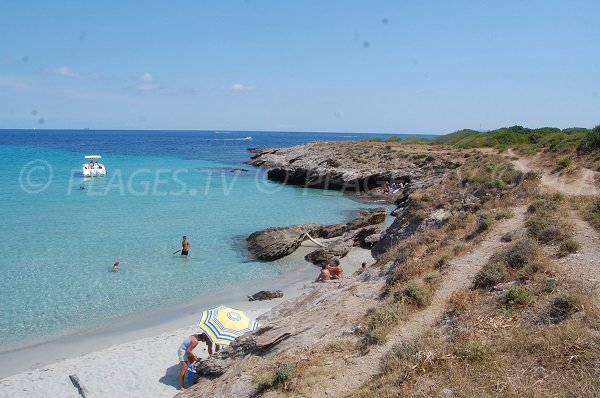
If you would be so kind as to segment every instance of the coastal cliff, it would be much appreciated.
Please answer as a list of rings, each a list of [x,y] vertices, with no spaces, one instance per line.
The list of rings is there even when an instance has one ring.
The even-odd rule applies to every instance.
[[[503,389],[500,394],[530,394],[542,385],[562,393],[577,391],[585,396],[600,387],[597,383],[574,383],[600,356],[595,347],[599,341],[594,331],[600,319],[597,303],[598,288],[565,272],[564,263],[555,261],[555,245],[570,240],[577,229],[561,216],[572,211],[562,196],[545,194],[540,173],[515,169],[516,160],[488,151],[466,150],[427,145],[417,146],[371,142],[309,143],[291,148],[258,150],[249,164],[270,168],[268,178],[285,183],[317,188],[356,192],[395,204],[394,221],[374,242],[375,262],[336,283],[312,284],[302,296],[284,302],[258,318],[261,327],[200,364],[198,384],[179,395],[183,397],[278,397],[282,396],[353,397],[412,395],[445,396],[469,396],[498,393],[498,386],[517,380],[517,390]],[[563,361],[573,349],[575,343],[582,363],[570,365]],[[398,184],[396,194],[385,193],[382,186],[386,181]],[[591,240],[581,242],[586,251],[598,253]],[[594,299],[582,297],[581,288],[587,288]],[[482,372],[496,375],[488,381],[480,378]],[[589,232],[584,233],[599,240],[598,232]],[[546,374],[561,374],[550,380]],[[536,374],[528,377],[534,364]]]

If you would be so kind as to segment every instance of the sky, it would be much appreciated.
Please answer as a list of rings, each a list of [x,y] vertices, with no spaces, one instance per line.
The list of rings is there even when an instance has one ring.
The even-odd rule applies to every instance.
[[[448,0],[444,1],[316,0],[293,1],[241,0],[70,1],[0,0],[0,129],[27,128],[70,129],[128,129],[368,132],[442,134],[465,128],[485,130],[514,125],[530,127],[592,127],[600,123],[600,1]]]

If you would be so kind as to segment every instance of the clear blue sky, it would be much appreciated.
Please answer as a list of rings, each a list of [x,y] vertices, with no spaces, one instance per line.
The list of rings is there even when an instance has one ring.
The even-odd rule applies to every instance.
[[[464,128],[488,129],[517,124],[529,127],[592,127],[600,122],[600,1],[427,1],[327,0],[165,1],[46,1],[0,0],[0,128],[185,129],[445,133]]]

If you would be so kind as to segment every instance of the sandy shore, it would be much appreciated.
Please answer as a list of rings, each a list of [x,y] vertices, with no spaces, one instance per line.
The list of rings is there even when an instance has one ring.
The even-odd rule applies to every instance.
[[[69,379],[69,375],[76,374],[93,398],[106,397],[171,397],[177,393],[179,365],[176,352],[183,338],[197,331],[196,323],[201,309],[219,302],[245,311],[252,317],[258,317],[283,301],[300,295],[315,286],[311,282],[318,273],[318,268],[304,261],[303,256],[316,247],[311,243],[307,242],[287,259],[302,265],[292,281],[284,278],[270,282],[269,289],[284,290],[284,298],[259,302],[248,302],[240,292],[226,300],[222,297],[210,297],[194,304],[189,304],[181,309],[184,315],[158,324],[148,321],[148,325],[142,325],[138,328],[109,329],[87,336],[80,336],[2,355],[1,359],[0,374],[14,374],[0,380],[0,397],[79,397],[78,392]],[[355,248],[341,261],[345,274],[349,275],[359,268],[362,262],[372,263],[373,259],[368,250]],[[22,372],[25,363],[36,363],[35,369]],[[206,357],[207,353],[203,346],[196,350],[199,357]],[[57,361],[58,358],[69,358]]]

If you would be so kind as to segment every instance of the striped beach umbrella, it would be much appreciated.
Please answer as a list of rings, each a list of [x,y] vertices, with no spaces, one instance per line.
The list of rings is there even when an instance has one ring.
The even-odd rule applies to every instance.
[[[256,321],[251,319],[242,311],[220,305],[220,306],[203,311],[199,325],[200,329],[205,332],[214,344],[223,345],[228,345],[238,337],[246,333],[257,329],[258,325]]]

